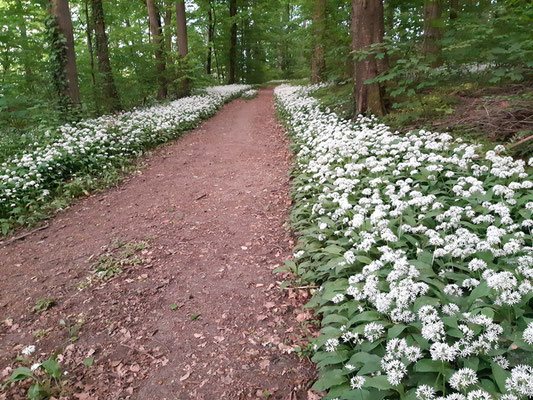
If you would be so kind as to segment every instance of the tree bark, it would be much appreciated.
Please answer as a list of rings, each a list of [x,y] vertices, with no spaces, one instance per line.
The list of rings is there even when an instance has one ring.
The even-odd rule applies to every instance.
[[[155,50],[157,77],[159,84],[157,96],[159,100],[166,98],[168,93],[165,62],[163,48],[164,44],[162,38],[163,38],[160,15],[157,8],[152,0],[146,0],[149,18],[150,29]]]
[[[440,49],[438,42],[443,37],[442,20],[442,15],[441,0],[425,0],[424,7],[424,31],[423,50],[424,54],[432,54],[436,55],[439,53]]]
[[[458,17],[459,5],[459,0],[450,0],[450,11],[449,16],[450,20],[453,20],[457,18]]]
[[[21,22],[19,26],[22,43],[22,55],[21,57],[24,68],[24,73],[27,86],[30,91],[33,90],[33,75],[31,69],[30,60],[31,54],[26,26],[25,13],[21,2],[17,2],[17,11],[21,14],[19,15]]]
[[[382,0],[352,0],[352,19],[351,23],[352,49],[356,51],[368,49],[368,47],[375,43],[379,43],[383,41],[384,22]],[[355,112],[356,115],[369,113],[380,116],[385,115],[385,109],[382,95],[382,91],[378,83],[365,84],[368,79],[375,78],[380,72],[378,62],[374,56],[367,56],[364,60],[358,61],[354,61],[354,90]]]
[[[65,38],[65,44],[58,40],[54,40],[53,47],[59,59],[58,71],[56,71],[56,84],[59,94],[67,99],[72,105],[77,107],[81,105],[76,59],[73,34],[73,29],[68,0],[49,0],[49,12],[54,21],[52,23],[52,29],[56,29],[58,36]]]
[[[96,83],[96,79],[94,65],[94,56],[92,40],[92,33],[93,29],[89,14],[88,0],[84,0],[84,10],[86,22],[87,47],[90,58],[90,69],[93,97],[96,113],[100,115],[100,110]]]
[[[120,100],[117,89],[114,81],[109,54],[108,38],[105,29],[105,24],[104,13],[102,4],[102,0],[91,0],[91,8],[95,33],[96,45],[98,64],[98,70],[103,82],[103,91],[106,110],[112,112],[118,112],[121,108]]]
[[[172,10],[171,5],[172,7],[172,3],[171,1],[167,1],[166,3],[164,20],[165,38],[165,49],[167,56],[171,53],[172,47]]]
[[[214,29],[212,8],[211,0],[209,0],[208,21],[207,39],[207,43],[208,51],[207,49],[206,68],[206,72],[209,76],[211,74],[212,64],[212,44],[214,33]]]
[[[312,34],[312,49],[311,72],[311,82],[315,83],[323,81],[325,78],[325,63],[324,40],[326,25],[326,4],[327,0],[314,0]]]
[[[229,61],[228,83],[232,84],[236,82],[236,69],[237,47],[237,23],[235,19],[237,12],[237,7],[236,0],[230,0],[229,7],[230,19],[231,17],[232,21],[230,36]]]
[[[178,73],[180,81],[179,83],[180,89],[178,93],[179,97],[183,97],[190,94],[190,82],[187,76],[186,66],[187,62],[186,58],[188,54],[188,39],[186,15],[185,4],[184,0],[179,0],[176,4],[176,18],[178,38],[178,51],[180,59],[179,66],[179,71]]]

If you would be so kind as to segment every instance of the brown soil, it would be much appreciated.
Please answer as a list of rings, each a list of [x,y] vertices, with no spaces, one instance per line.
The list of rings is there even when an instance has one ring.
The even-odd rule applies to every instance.
[[[511,144],[517,142],[522,138],[530,135],[533,131],[533,87],[519,84],[500,87],[491,87],[454,93],[453,97],[458,104],[454,107],[454,113],[433,125],[437,127],[448,129],[467,127],[480,132],[488,139],[494,142],[505,144]]]
[[[290,155],[283,129],[275,122],[272,89],[265,89],[252,101],[237,100],[224,107],[217,115],[175,143],[160,148],[145,160],[149,167],[127,178],[119,187],[83,199],[50,221],[48,228],[31,234],[21,240],[0,244],[0,381],[4,381],[18,364],[13,362],[23,347],[35,343],[37,350],[30,361],[43,361],[59,348],[63,350],[58,359],[67,376],[64,386],[64,398],[97,400],[120,399],[158,400],[267,398],[288,399],[317,398],[307,390],[314,377],[314,368],[308,360],[297,356],[292,348],[302,344],[300,305],[306,301],[306,292],[279,291],[280,278],[271,272],[290,255],[293,241],[287,228]],[[107,282],[96,280],[79,290],[78,285],[94,275],[89,272],[98,258],[106,253],[124,261],[121,274]],[[29,381],[0,390],[0,399],[20,399]],[[116,238],[127,244],[146,240],[149,247],[123,255],[124,247],[116,246]],[[53,297],[57,305],[45,311],[32,311],[38,298]],[[82,364],[85,357],[95,357],[91,368]]]

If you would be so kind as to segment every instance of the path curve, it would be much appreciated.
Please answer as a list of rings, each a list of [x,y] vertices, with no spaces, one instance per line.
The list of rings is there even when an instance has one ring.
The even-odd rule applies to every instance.
[[[59,358],[69,374],[68,389],[74,399],[129,399],[156,400],[269,398],[274,399],[304,399],[315,369],[289,350],[299,340],[298,305],[301,300],[281,292],[271,270],[287,257],[293,244],[287,228],[290,155],[284,132],[275,120],[272,89],[265,89],[252,101],[237,100],[225,106],[218,114],[178,141],[160,148],[145,160],[148,165],[116,188],[83,199],[51,220],[49,228],[0,249],[0,380],[10,373],[10,363],[25,345],[36,343],[38,357],[44,357],[72,336],[72,330],[81,325],[78,339],[67,346]],[[117,240],[130,243],[146,240],[151,247],[138,252],[143,264],[125,266],[122,274],[110,282],[93,284],[80,291],[75,285],[86,280],[91,264]],[[47,311],[32,312],[36,299],[52,296],[58,304]],[[88,368],[81,363],[87,357],[94,357],[94,365]],[[0,397],[18,399],[14,389]],[[70,330],[58,323],[63,318]]]

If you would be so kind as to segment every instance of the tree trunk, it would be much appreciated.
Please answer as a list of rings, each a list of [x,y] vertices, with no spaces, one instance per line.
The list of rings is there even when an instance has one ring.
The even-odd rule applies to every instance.
[[[325,77],[325,63],[324,40],[326,25],[326,4],[327,0],[314,0],[312,34],[312,49],[311,72],[311,82],[315,83],[323,81]]]
[[[179,85],[180,89],[178,94],[181,98],[190,94],[190,82],[187,76],[187,60],[186,58],[188,54],[188,39],[186,15],[185,4],[184,0],[179,0],[176,4],[176,18],[178,38],[178,51],[180,59],[178,76],[180,80]]]
[[[89,16],[89,11],[88,0],[84,0],[84,11],[86,24],[87,47],[90,58],[90,66],[91,82],[93,95],[93,99],[95,107],[96,113],[100,115],[100,111],[98,97],[95,72],[94,65],[94,56],[92,40],[92,33],[93,29],[92,27],[92,23]]]
[[[167,56],[171,54],[172,48],[172,1],[167,1],[166,3],[164,20],[165,38],[165,49]]]
[[[212,7],[211,0],[209,0],[208,21],[207,40],[207,44],[208,49],[207,51],[206,68],[206,72],[209,76],[211,74],[212,62],[212,44],[214,33],[213,15],[211,7]]]
[[[230,36],[229,61],[228,82],[231,84],[236,83],[236,75],[237,41],[237,22],[235,18],[237,11],[237,7],[236,0],[230,0],[229,7],[230,19],[231,17],[232,21]]]
[[[157,96],[159,100],[166,98],[168,93],[167,84],[165,62],[163,48],[164,44],[162,39],[163,37],[160,16],[159,12],[152,0],[146,0],[149,18],[150,29],[155,50],[156,65],[157,71],[157,77],[159,84]]]
[[[98,61],[98,71],[103,80],[103,90],[105,107],[108,112],[118,112],[121,108],[120,101],[117,89],[113,77],[109,54],[108,40],[105,28],[105,24],[104,13],[102,4],[102,0],[91,0],[91,8],[95,33],[97,55]]]
[[[21,56],[24,69],[25,80],[29,90],[32,91],[33,89],[33,76],[30,63],[31,55],[26,25],[25,15],[25,11],[21,2],[17,2],[17,11],[19,12],[20,20],[21,22],[19,26],[22,43],[22,56]]]
[[[72,22],[69,7],[68,0],[49,0],[49,12],[52,18],[51,25],[53,38],[52,49],[58,62],[57,69],[54,73],[56,88],[60,96],[67,100],[67,103],[76,107],[81,105],[74,43]],[[69,104],[65,104],[68,108]],[[62,38],[66,41],[63,42]]]
[[[442,15],[441,0],[425,0],[424,7],[424,33],[423,50],[424,54],[432,54],[437,55],[440,50],[438,42],[443,37],[442,20]]]
[[[379,43],[383,41],[384,21],[382,0],[352,0],[352,19],[351,24],[352,48],[354,51],[367,50],[373,43]],[[372,114],[380,116],[385,115],[385,109],[381,89],[378,83],[364,84],[369,79],[375,78],[380,72],[378,62],[374,56],[367,56],[363,61],[354,61],[354,90],[355,112],[356,116],[360,114]]]
[[[457,18],[458,17],[459,5],[459,0],[450,0],[450,11],[449,16],[450,20],[453,20]]]

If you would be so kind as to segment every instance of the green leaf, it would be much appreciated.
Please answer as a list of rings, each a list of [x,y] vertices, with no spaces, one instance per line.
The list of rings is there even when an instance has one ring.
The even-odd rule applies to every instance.
[[[388,330],[388,338],[390,339],[397,338],[407,327],[408,326],[402,324],[394,325],[394,326]]]
[[[93,365],[94,361],[94,357],[88,357],[84,359],[83,362],[84,365],[89,368],[90,367]]]
[[[436,361],[429,359],[422,359],[416,363],[414,367],[415,371],[420,372],[441,372],[443,368],[442,362],[440,361]]]
[[[365,382],[364,386],[368,388],[375,388],[381,390],[388,390],[393,388],[393,387],[388,381],[386,376],[384,375],[379,375],[381,376],[371,377],[367,378]]]
[[[179,305],[175,304],[172,304],[170,307],[171,310],[178,310],[180,308]]]
[[[347,378],[343,375],[342,370],[336,369],[332,369],[327,371],[322,375],[318,379],[313,386],[314,389],[318,391],[324,391],[329,389],[334,386],[340,385],[346,382]]]
[[[39,383],[36,383],[33,385],[29,387],[27,394],[29,400],[41,400],[42,396],[41,396]]]
[[[32,372],[29,368],[25,367],[20,367],[16,369],[15,369],[9,379],[9,382],[14,382],[24,380],[30,378],[34,379],[34,376]]]
[[[506,379],[509,375],[510,374],[506,371],[500,366],[494,363],[492,363],[492,370],[493,376],[501,392],[504,393],[506,392],[505,381]]]
[[[191,320],[195,320],[199,318],[201,315],[202,314],[193,314],[190,318]]]
[[[368,257],[364,256],[356,256],[357,261],[358,261],[364,264],[369,264],[373,261]]]
[[[61,377],[61,369],[57,361],[50,359],[48,359],[42,363],[42,366],[46,371],[49,375],[57,379]]]

